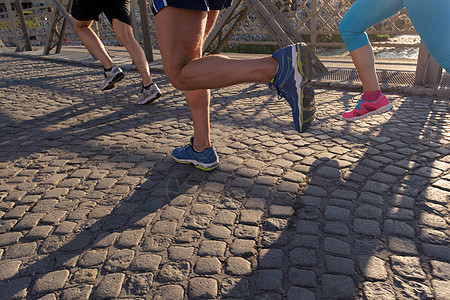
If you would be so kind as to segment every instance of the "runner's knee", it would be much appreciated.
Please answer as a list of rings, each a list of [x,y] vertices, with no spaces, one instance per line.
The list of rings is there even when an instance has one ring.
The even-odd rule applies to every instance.
[[[192,90],[192,88],[190,88],[189,79],[182,75],[182,72],[178,72],[178,74],[169,75],[166,71],[166,74],[168,78],[171,83],[176,89],[184,91],[188,90]]]
[[[365,33],[364,27],[359,25],[355,19],[350,15],[346,14],[341,21],[339,27],[339,31],[349,51],[355,50],[369,43],[369,41],[366,33]]]
[[[78,31],[83,29],[85,28],[89,28],[91,24],[90,22],[86,21],[80,21],[74,18],[72,18],[73,26],[74,26],[74,30],[78,32]]]

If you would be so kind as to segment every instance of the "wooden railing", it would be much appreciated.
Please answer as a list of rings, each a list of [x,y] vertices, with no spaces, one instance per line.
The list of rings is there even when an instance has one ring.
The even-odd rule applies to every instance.
[[[355,0],[346,1],[340,0],[294,0],[292,5],[286,5],[281,1],[275,0],[276,4],[291,24],[304,38],[311,48],[344,46],[339,34],[338,27],[342,18]],[[276,45],[276,42],[254,16],[250,13],[244,21],[242,25],[230,40],[230,44]],[[51,21],[51,7],[40,7],[25,10],[25,18],[33,46],[44,45]],[[395,15],[371,28],[366,32],[370,35],[415,35],[416,33],[404,9]],[[94,24],[94,28],[106,45],[120,45],[108,21],[103,16],[99,22]],[[8,16],[4,12],[0,17],[0,35],[4,44],[8,46],[14,46],[14,35],[11,28]],[[407,44],[398,43],[387,40],[383,42],[372,41],[373,45],[383,47],[418,47],[419,44]],[[68,28],[65,35],[66,43],[73,44],[82,44],[72,29]],[[154,35],[153,17],[150,13],[150,28],[152,35],[152,40],[156,40]],[[137,5],[133,10],[137,16],[137,26],[141,29],[139,11]],[[20,26],[16,26],[19,37],[21,37]],[[20,23],[15,15],[16,23]],[[136,30],[137,33],[143,30]],[[143,40],[142,36],[138,39]]]
[[[285,16],[298,33],[302,34],[310,47],[314,48],[319,47],[328,47],[345,46],[342,40],[338,29],[340,22],[345,14],[356,0],[294,0],[292,4],[284,6],[283,1],[274,1]],[[404,9],[402,11],[370,28],[367,32],[369,35],[415,35],[416,33]],[[249,15],[234,37],[231,39],[233,43],[238,44],[246,43],[259,44],[276,44],[258,22],[254,16]],[[373,42],[373,44],[379,46],[398,47],[407,46],[404,44],[394,43],[388,41],[384,42]]]

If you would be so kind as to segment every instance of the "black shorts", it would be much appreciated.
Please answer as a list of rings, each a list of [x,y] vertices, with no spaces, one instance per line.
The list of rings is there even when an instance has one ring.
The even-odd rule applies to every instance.
[[[198,10],[202,11],[219,10],[226,8],[230,6],[233,0],[153,0],[152,10],[155,16],[161,9],[167,6],[187,9]]]
[[[130,4],[130,0],[74,0],[72,7],[72,16],[77,20],[81,21],[85,21],[98,20],[101,13],[103,12],[109,20],[112,25],[112,19],[117,19],[131,26]]]

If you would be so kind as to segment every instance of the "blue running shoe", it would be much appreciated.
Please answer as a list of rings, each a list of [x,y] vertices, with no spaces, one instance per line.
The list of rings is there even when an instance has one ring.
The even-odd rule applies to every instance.
[[[295,129],[300,132],[305,132],[310,126],[314,118],[315,111],[314,92],[310,84],[312,68],[306,46],[300,44],[291,45],[276,51],[272,57],[277,60],[279,64],[277,76],[269,85],[270,88],[275,87],[280,98],[284,97],[291,106],[294,121]]]
[[[210,171],[214,169],[219,166],[219,160],[218,156],[214,147],[208,148],[202,152],[198,152],[194,150],[193,143],[193,137],[191,137],[190,143],[183,147],[173,150],[172,154],[176,162],[180,163],[189,164],[193,164],[197,168],[204,171]]]

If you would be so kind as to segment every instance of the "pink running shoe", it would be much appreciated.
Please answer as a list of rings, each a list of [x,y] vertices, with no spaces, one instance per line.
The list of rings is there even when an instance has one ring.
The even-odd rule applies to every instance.
[[[347,120],[355,120],[365,118],[365,117],[386,112],[392,109],[392,105],[383,93],[379,98],[373,101],[366,101],[362,98],[358,101],[357,105],[354,110],[343,112],[343,118]]]

